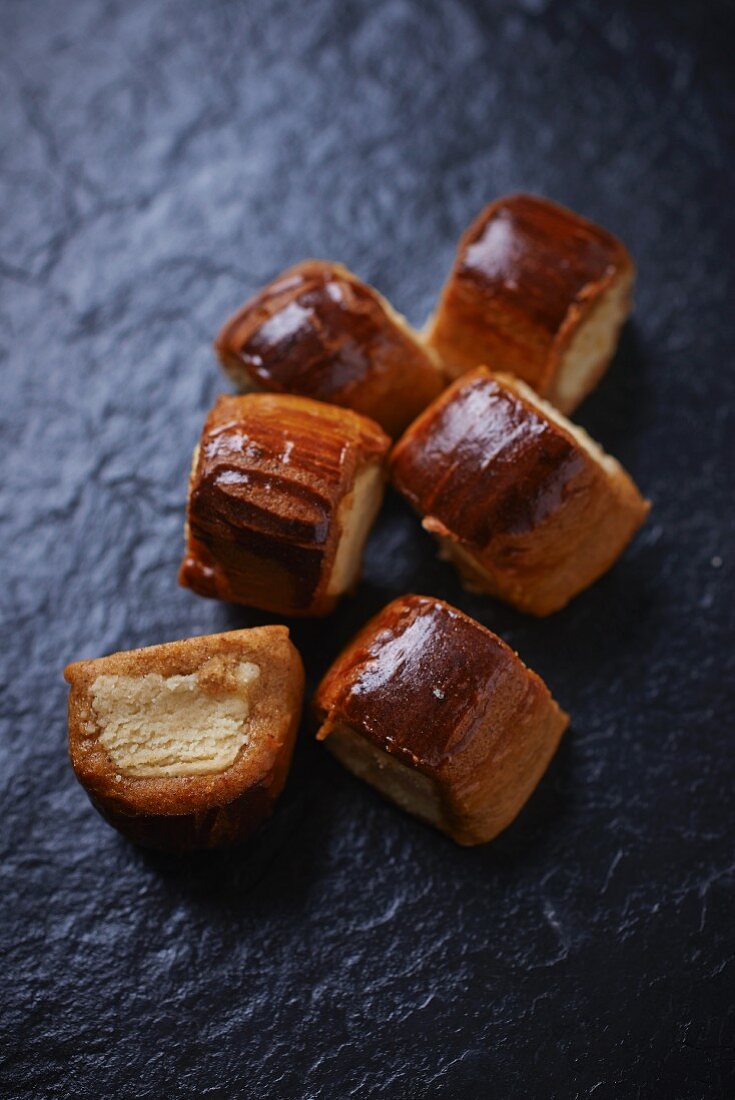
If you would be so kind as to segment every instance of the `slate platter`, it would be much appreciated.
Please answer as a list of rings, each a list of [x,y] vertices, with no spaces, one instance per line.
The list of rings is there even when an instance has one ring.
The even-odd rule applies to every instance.
[[[4,1097],[591,1097],[717,1097],[734,1095],[733,747],[733,151],[732,4],[391,0],[294,3],[5,0],[1,7],[0,348],[2,371],[3,670],[0,846],[1,1090]],[[139,852],[102,824],[74,780],[65,755],[65,661],[265,620],[263,616],[197,599],[176,586],[187,468],[206,408],[224,388],[209,345],[222,318],[261,283],[304,255],[335,257],[375,284],[418,324],[432,307],[461,230],[489,198],[518,187],[545,193],[600,221],[630,243],[640,267],[636,314],[609,374],[578,420],[630,469],[655,504],[649,524],[617,568],[564,612],[540,623],[463,592],[400,500],[390,497],[370,541],[361,590],[327,621],[294,626],[312,684],[359,624],[394,596],[410,589],[445,597],[502,634],[549,683],[574,724],[527,810],[494,845],[465,851],[393,809],[341,770],[304,731],[286,796],[260,838],[237,854],[177,861]]]

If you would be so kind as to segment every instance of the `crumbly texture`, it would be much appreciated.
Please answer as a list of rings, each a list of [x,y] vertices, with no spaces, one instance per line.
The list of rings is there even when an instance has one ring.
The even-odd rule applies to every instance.
[[[327,748],[349,771],[375,788],[379,793],[402,809],[426,823],[441,827],[443,816],[441,789],[435,778],[425,774],[416,767],[401,761],[397,757],[366,738],[362,733],[343,722],[336,721],[330,728],[326,740]]]
[[[99,738],[118,772],[127,776],[148,777],[205,775],[220,772],[232,765],[239,751],[248,745],[249,689],[260,674],[258,666],[249,661],[232,665],[232,690],[214,694],[203,690],[198,673],[165,677],[153,672],[142,677],[99,675],[91,685],[91,705],[100,733]]]
[[[303,693],[303,665],[285,626],[268,626],[194,638],[69,664],[64,674],[71,687],[69,699],[69,749],[75,773],[97,807],[112,823],[141,843],[167,848],[206,847],[240,840],[268,815],[286,779],[300,716]]]

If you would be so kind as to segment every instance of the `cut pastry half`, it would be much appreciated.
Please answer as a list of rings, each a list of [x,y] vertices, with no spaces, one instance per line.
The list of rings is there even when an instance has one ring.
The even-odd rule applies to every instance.
[[[71,686],[68,715],[69,749],[74,772],[95,806],[109,822],[137,843],[169,851],[227,846],[244,840],[269,816],[286,780],[301,712],[304,678],[301,660],[284,626],[268,626],[188,639],[69,664],[63,673]]]

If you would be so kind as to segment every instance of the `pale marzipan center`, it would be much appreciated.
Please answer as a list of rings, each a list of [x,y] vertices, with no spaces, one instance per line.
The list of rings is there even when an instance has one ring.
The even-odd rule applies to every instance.
[[[233,764],[238,753],[248,740],[247,721],[250,709],[247,691],[241,690],[214,695],[202,691],[196,674],[164,677],[154,672],[141,677],[101,675],[91,685],[92,705],[101,730],[99,741],[108,753],[117,771],[126,776],[140,778],[183,777],[219,773]],[[245,662],[238,665],[235,674],[240,688],[246,689],[259,677],[260,669],[256,664]]]

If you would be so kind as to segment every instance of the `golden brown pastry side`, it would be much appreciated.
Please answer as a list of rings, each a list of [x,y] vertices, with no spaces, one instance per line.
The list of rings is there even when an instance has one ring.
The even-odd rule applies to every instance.
[[[332,609],[342,592],[330,587],[352,497],[362,474],[374,472],[368,528],[382,496],[384,462],[391,442],[376,423],[356,413],[303,398],[275,393],[220,397],[207,418],[191,472],[187,518],[187,545],[179,576],[180,583],[201,595],[246,604],[284,615],[323,615]],[[360,538],[354,552],[363,553]]]
[[[287,777],[301,713],[304,679],[302,661],[284,626],[267,626],[189,639],[72,663],[63,672],[71,687],[68,705],[69,751],[74,772],[92,802],[106,820],[134,842],[161,850],[178,851],[234,845],[245,839],[270,815]],[[142,778],[121,772],[101,741],[102,727],[94,706],[93,687],[100,677],[143,678],[152,674],[167,678],[200,675],[200,689],[215,701],[232,690],[231,671],[239,662],[254,662],[260,673],[248,692],[247,742],[229,767],[211,774]]]
[[[345,765],[379,789],[386,797],[466,845],[488,842],[516,817],[544,772],[569,721],[544,684],[502,640],[465,614],[440,600],[409,594],[392,602],[363,628],[333,664],[316,691],[314,706],[321,727],[318,735]]]
[[[613,235],[562,206],[536,196],[519,194],[502,197],[484,209],[461,237],[454,265],[426,334],[426,344],[436,352],[450,376],[455,377],[481,364],[519,377],[561,409],[568,413],[596,386],[614,352],[622,324],[630,310],[635,267],[626,247]]]
[[[445,381],[433,358],[404,320],[379,293],[339,264],[310,259],[285,271],[246,303],[224,325],[214,345],[223,366],[240,388],[296,394],[352,409],[377,421],[389,435],[397,436],[442,389]]]
[[[423,526],[438,538],[444,554],[453,560],[469,587],[500,597],[523,611],[543,616],[560,608],[612,566],[647,515],[649,507],[626,472],[583,433],[518,380],[480,368],[459,378],[409,429],[395,447],[390,461],[393,483],[423,517]]]

